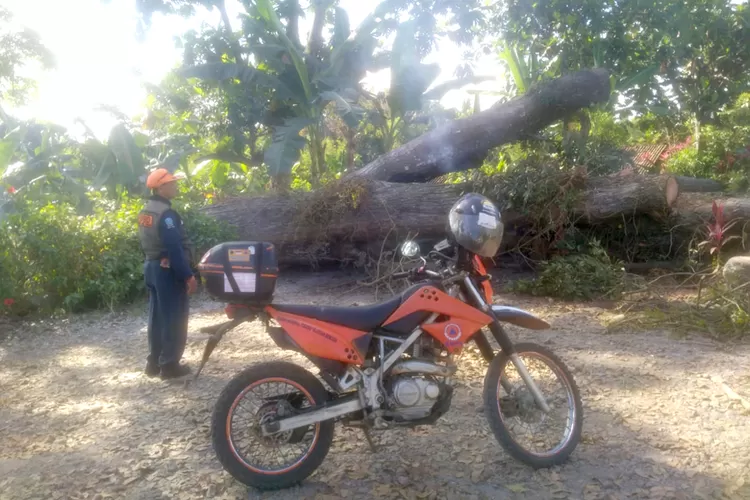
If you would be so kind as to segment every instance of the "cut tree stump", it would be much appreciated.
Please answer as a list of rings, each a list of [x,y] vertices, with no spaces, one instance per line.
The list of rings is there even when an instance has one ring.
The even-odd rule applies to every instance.
[[[680,193],[679,185],[674,177],[666,175],[638,175],[632,174],[624,176],[618,175],[592,178],[588,180],[585,195],[585,203],[577,210],[577,214],[585,216],[588,222],[594,222],[624,215],[647,214],[660,215],[668,215],[677,200]]]

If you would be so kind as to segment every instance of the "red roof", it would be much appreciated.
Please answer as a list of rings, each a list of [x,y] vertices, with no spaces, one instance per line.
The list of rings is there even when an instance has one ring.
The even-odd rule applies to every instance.
[[[659,161],[662,154],[668,148],[668,144],[642,144],[624,148],[624,151],[632,154],[633,158],[633,162],[624,164],[623,168],[629,167],[633,167],[641,173],[654,173],[655,167]]]

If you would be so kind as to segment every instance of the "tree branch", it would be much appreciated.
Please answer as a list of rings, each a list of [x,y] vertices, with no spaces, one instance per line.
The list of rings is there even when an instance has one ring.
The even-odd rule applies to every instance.
[[[314,18],[308,41],[308,53],[312,60],[316,61],[320,60],[321,53],[323,46],[323,40],[322,31],[325,24],[325,17],[327,12],[331,5],[330,0],[313,0],[315,11]]]
[[[297,47],[301,47],[301,43],[299,35],[299,12],[300,8],[298,0],[289,0],[287,7],[288,9],[286,33],[288,38],[293,41]]]
[[[241,48],[237,39],[234,35],[226,9],[225,0],[217,0],[216,6],[220,13],[226,34],[226,35],[231,46],[234,58],[236,63],[241,64],[243,63]]]

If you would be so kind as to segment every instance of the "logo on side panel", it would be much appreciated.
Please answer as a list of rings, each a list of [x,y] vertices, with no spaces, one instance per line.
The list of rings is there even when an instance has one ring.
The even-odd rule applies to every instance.
[[[455,324],[449,324],[445,326],[444,332],[444,336],[450,341],[454,342],[460,339],[462,335],[462,332],[459,326]]]

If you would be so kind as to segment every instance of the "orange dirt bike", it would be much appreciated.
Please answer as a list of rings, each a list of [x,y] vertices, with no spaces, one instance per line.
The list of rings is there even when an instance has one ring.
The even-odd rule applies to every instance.
[[[225,310],[231,320],[214,328],[196,378],[222,335],[241,323],[262,318],[273,341],[281,348],[304,354],[320,371],[320,379],[299,365],[281,361],[260,362],[240,372],[227,384],[216,403],[212,419],[212,444],[223,467],[240,482],[258,489],[277,489],[295,485],[316,471],[330,450],[336,420],[362,428],[369,444],[375,450],[369,431],[434,424],[450,409],[454,388],[452,382],[463,347],[473,341],[488,364],[484,381],[483,398],[485,415],[496,438],[512,457],[537,469],[563,463],[575,449],[581,437],[583,410],[578,388],[569,370],[559,358],[543,346],[528,342],[514,344],[502,326],[504,322],[531,329],[547,329],[550,325],[525,310],[493,304],[490,278],[478,256],[444,239],[422,258],[420,267],[392,276],[414,282],[404,292],[384,302],[367,306],[345,307],[272,304],[271,299],[278,271],[274,246],[268,243],[238,242],[220,244],[204,256],[200,267],[210,293],[231,303]],[[416,243],[407,241],[401,248],[403,254],[414,257],[418,250]],[[501,349],[496,354],[484,329],[485,326]]]

